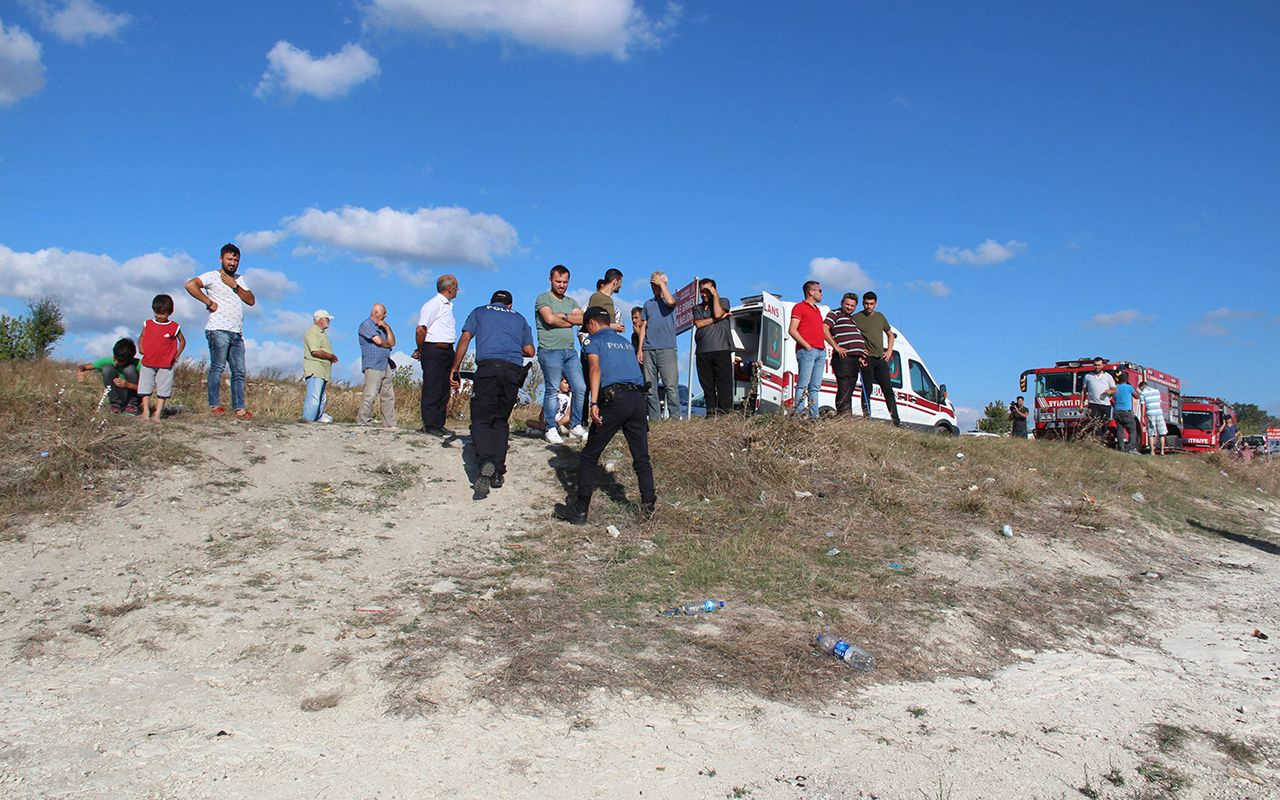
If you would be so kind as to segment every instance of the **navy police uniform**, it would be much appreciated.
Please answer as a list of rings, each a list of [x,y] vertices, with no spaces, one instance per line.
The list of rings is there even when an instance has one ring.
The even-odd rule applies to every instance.
[[[599,384],[599,397],[593,397],[592,407],[598,407],[602,422],[592,424],[587,442],[580,454],[576,508],[567,509],[568,513],[557,515],[572,522],[583,523],[597,480],[598,463],[602,454],[618,431],[622,431],[628,444],[638,482],[642,509],[647,517],[652,514],[657,499],[648,448],[648,420],[644,382],[634,349],[629,341],[607,326],[588,336],[584,343],[584,354],[598,357],[600,375]],[[584,316],[584,321],[592,316],[595,309],[589,309]]]
[[[470,405],[472,442],[482,475],[495,489],[503,484],[509,441],[509,418],[517,399],[517,393],[526,376],[525,353],[533,348],[532,332],[525,318],[510,307],[509,294],[498,292],[491,304],[475,308],[468,316],[462,328],[462,339],[475,338],[477,363]],[[465,353],[467,343],[460,340],[458,352]]]

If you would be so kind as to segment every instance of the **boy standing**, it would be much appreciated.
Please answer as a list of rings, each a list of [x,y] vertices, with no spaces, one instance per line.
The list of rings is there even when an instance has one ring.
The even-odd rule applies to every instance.
[[[175,308],[172,296],[161,294],[152,299],[153,319],[145,321],[139,339],[139,353],[141,357],[141,367],[139,371],[138,393],[141,398],[141,409],[142,417],[156,423],[160,421],[164,403],[172,395],[173,381],[173,368],[185,347],[185,338],[178,323],[169,318]],[[149,404],[153,391],[156,397],[154,405]]]

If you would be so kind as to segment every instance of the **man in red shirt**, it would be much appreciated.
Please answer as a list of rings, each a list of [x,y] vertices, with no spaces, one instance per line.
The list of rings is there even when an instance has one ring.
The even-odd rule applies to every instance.
[[[825,339],[822,313],[818,306],[822,298],[822,289],[818,281],[808,281],[803,286],[804,300],[793,307],[789,327],[789,335],[795,340],[798,366],[798,374],[793,405],[795,416],[801,416],[803,406],[811,420],[819,417],[819,394],[823,375],[825,371]]]

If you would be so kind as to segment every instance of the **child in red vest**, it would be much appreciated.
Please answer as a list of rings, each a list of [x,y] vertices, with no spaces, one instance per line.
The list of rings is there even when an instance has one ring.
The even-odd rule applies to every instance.
[[[138,342],[141,365],[139,372],[138,394],[142,397],[142,417],[153,422],[159,422],[165,401],[171,396],[173,385],[173,369],[185,346],[185,338],[177,322],[169,319],[175,307],[172,297],[166,294],[159,294],[153,299],[152,307],[155,318],[145,321]],[[149,402],[154,392],[156,400],[153,405]]]

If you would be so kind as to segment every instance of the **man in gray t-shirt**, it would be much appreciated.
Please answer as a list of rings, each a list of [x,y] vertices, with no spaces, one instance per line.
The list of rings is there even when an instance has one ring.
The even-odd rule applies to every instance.
[[[1111,418],[1111,405],[1110,398],[1115,394],[1116,384],[1112,375],[1105,370],[1105,361],[1101,358],[1094,358],[1094,372],[1086,375],[1084,379],[1085,397],[1090,417],[1096,420],[1102,420],[1105,428],[1105,422]]]
[[[699,281],[700,304],[695,307],[693,314],[697,376],[703,392],[706,416],[731,413],[733,409],[733,356],[732,326],[729,301],[719,296],[716,283],[713,279],[707,278]]]
[[[641,333],[642,349],[639,358],[643,367],[644,378],[649,385],[647,400],[647,410],[650,421],[655,421],[661,418],[660,386],[665,393],[667,412],[672,418],[678,418],[679,397],[678,390],[678,364],[676,344],[675,300],[668,287],[668,280],[665,273],[658,271],[651,274],[651,288],[654,296],[642,306],[643,329]]]

